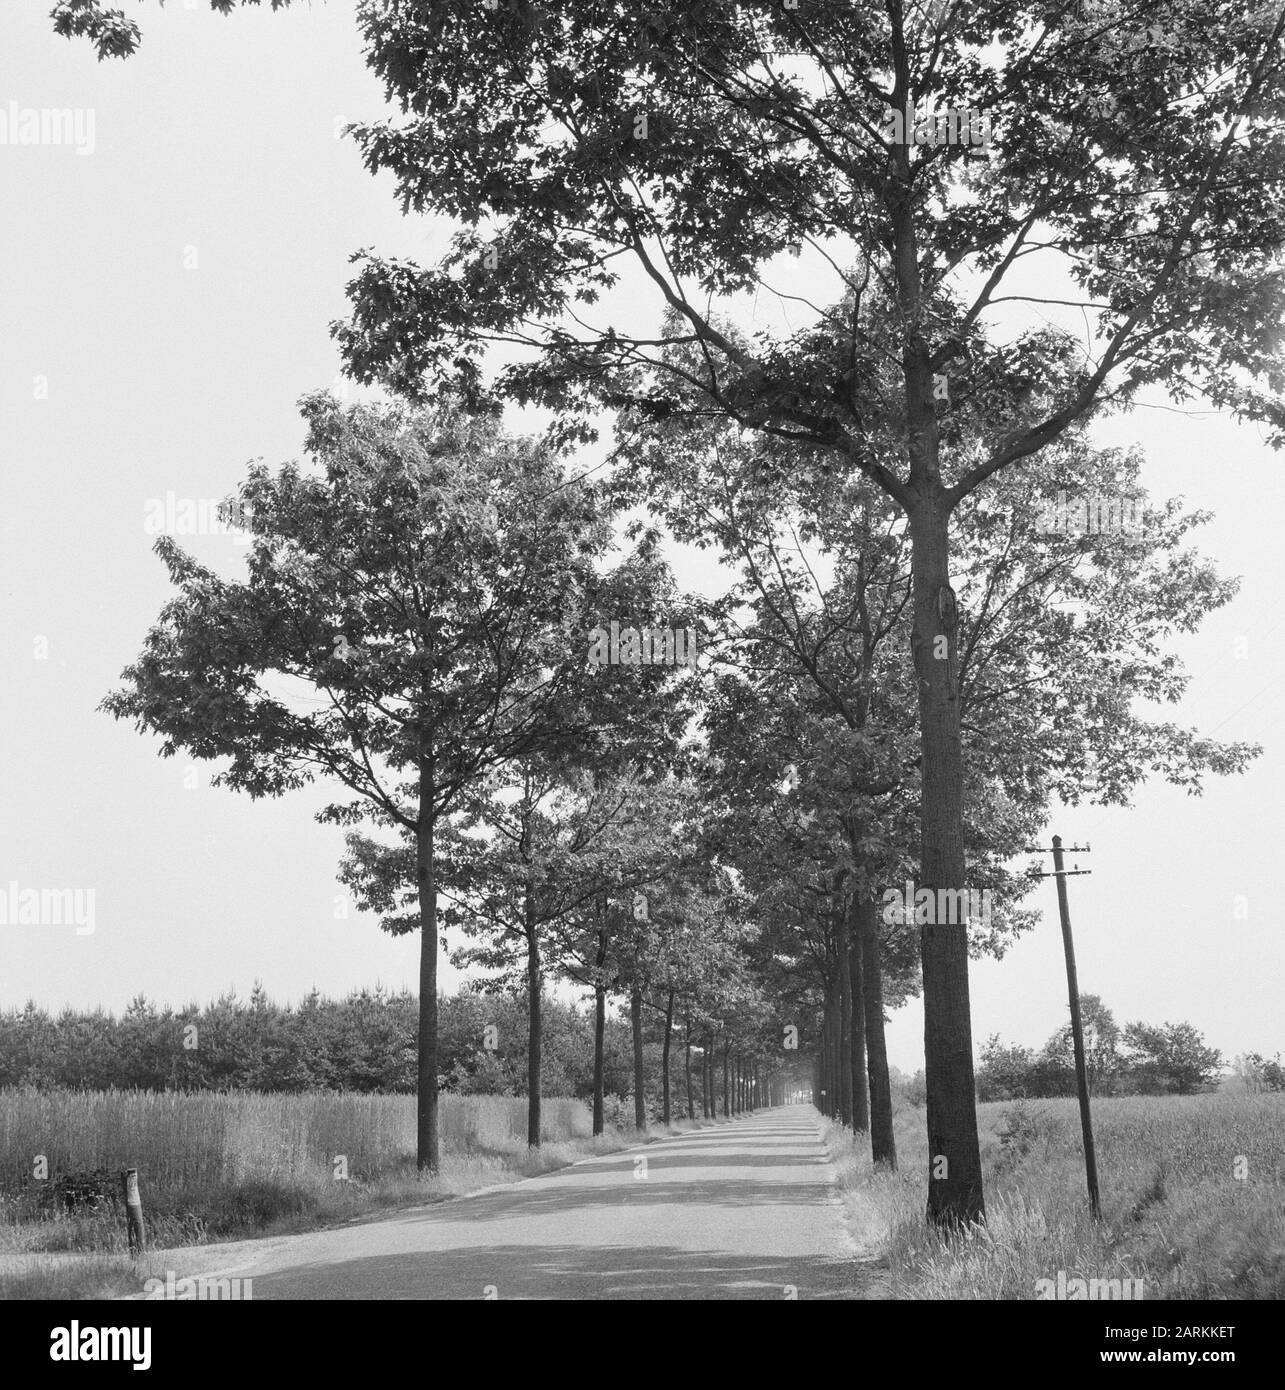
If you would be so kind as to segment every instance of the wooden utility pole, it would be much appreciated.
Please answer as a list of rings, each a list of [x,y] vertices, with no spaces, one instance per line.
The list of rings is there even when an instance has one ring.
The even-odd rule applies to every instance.
[[[1093,1217],[1100,1218],[1100,1201],[1092,1127],[1078,983],[1065,877],[1092,872],[1077,870],[1065,871],[1061,836],[1053,835],[1052,840],[1054,871],[1052,875],[1040,874],[1041,877],[1055,876],[1065,957],[1074,1055],[1088,1189]],[[1070,846],[1072,852],[1090,852],[1090,847]]]

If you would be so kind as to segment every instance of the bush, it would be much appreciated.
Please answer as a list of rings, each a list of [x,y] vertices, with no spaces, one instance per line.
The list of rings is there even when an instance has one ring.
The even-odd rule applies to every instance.
[[[604,1127],[620,1130],[632,1130],[634,1126],[634,1107],[632,1097],[608,1093],[604,1098]]]
[[[1006,1107],[1000,1111],[1000,1121],[995,1131],[1000,1143],[1000,1155],[997,1167],[1001,1170],[1017,1167],[1035,1150],[1046,1154],[1060,1135],[1063,1127],[1059,1119],[1045,1107],[1035,1106],[1024,1100],[1019,1100],[1014,1104]]]
[[[1001,1043],[998,1035],[991,1035],[982,1047],[980,1061],[976,1074],[977,1097],[980,1102],[1005,1101],[1028,1095],[1034,1061],[1034,1056],[1030,1049]]]

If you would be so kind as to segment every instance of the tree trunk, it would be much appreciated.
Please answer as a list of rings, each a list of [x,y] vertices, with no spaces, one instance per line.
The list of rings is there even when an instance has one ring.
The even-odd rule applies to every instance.
[[[702,1047],[702,1113],[704,1119],[709,1119],[711,1115],[710,1097],[711,1093],[710,1062],[711,1044],[710,1035],[707,1030]]]
[[[685,1020],[685,1056],[684,1060],[687,1115],[688,1120],[694,1119],[691,1060],[691,1026],[690,1011],[688,1011]]]
[[[605,899],[599,898],[597,903],[598,923],[597,949],[595,959],[594,1091],[593,1100],[593,1134],[596,1138],[604,1133],[604,1058],[605,1036],[605,970],[607,950],[607,913]]]
[[[663,1123],[666,1128],[670,1127],[671,1119],[670,1057],[675,991],[671,988],[668,993],[665,1021],[665,1031],[662,1056],[663,1100]]]
[[[964,890],[963,787],[957,601],[949,582],[949,506],[941,475],[933,361],[925,333],[926,310],[911,191],[909,141],[892,148],[896,171],[891,233],[896,291],[902,323],[902,363],[910,480],[900,499],[907,515],[911,547],[913,619],[911,646],[917,683],[921,749],[921,869],[919,885],[940,901],[937,890]],[[920,925],[929,1173],[927,1211],[929,1219],[948,1228],[985,1219],[974,1084],[966,927],[932,922]],[[905,54],[897,54],[896,97],[911,98]]]
[[[542,1039],[542,974],[538,926],[535,920],[534,885],[528,878],[524,903],[525,927],[527,943],[527,978],[529,1005],[528,1069],[528,1147],[539,1148],[541,1143]]]
[[[633,1060],[635,1115],[635,1125],[638,1130],[645,1130],[647,1122],[644,1091],[644,1069],[642,1027],[642,992],[640,987],[636,985],[631,989],[631,1018],[633,1045]]]
[[[853,1098],[854,1079],[852,1063],[853,1011],[846,902],[841,901],[836,918],[837,973],[839,988],[838,1063],[838,1105],[841,1123],[847,1128],[852,1129],[854,1113]]]
[[[840,1005],[838,976],[836,971],[827,982],[824,1032],[825,1036],[825,1070],[824,1087],[825,1105],[824,1112],[828,1118],[838,1119],[840,1115],[839,1080],[840,1074],[838,1062],[840,1023]]]
[[[828,1082],[830,1025],[829,1008],[829,992],[827,986],[823,1004],[820,1034],[820,1053],[817,1065],[817,1081],[816,1085],[817,1097],[815,1103],[823,1115],[828,1115]]]
[[[870,1128],[872,1159],[876,1165],[886,1164],[895,1171],[897,1164],[885,1035],[878,911],[875,901],[866,899],[859,904],[859,916],[863,971],[863,987],[870,1094]]]
[[[832,1007],[831,1036],[831,1116],[842,1123],[842,1054],[843,1050],[841,985],[836,967],[833,987],[834,995]]]
[[[725,1041],[723,1051],[723,1118],[730,1118],[730,1087],[729,1083],[730,1047],[730,1041]]]
[[[437,915],[432,808],[431,772],[427,760],[421,760],[420,769],[421,782],[420,809],[416,833],[416,874],[421,923],[421,941],[417,1054],[417,1168],[437,1172],[440,1163],[438,1123],[438,1078]]]
[[[718,1113],[717,1094],[717,1063],[716,1038],[712,1029],[710,1034],[709,1091],[709,1097],[711,1118],[717,1118]]]
[[[863,1133],[870,1129],[867,1081],[866,1038],[862,926],[857,894],[850,901],[848,940],[849,988],[851,1006],[850,1064],[853,1098],[853,1126],[855,1131]]]
[[[956,605],[948,574],[948,522],[933,466],[910,518],[914,610],[912,648],[918,680],[922,759],[922,871],[918,888],[934,890],[966,888],[963,834],[963,778],[958,669]],[[937,1223],[949,1227],[985,1219],[975,1095],[966,926],[932,922],[920,927],[925,1033],[925,1064],[929,1169],[928,1216]],[[936,454],[935,425],[925,443]]]

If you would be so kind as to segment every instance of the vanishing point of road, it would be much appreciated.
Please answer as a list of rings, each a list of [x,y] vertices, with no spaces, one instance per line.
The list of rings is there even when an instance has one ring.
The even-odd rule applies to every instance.
[[[207,1272],[252,1279],[253,1299],[841,1299],[870,1297],[873,1273],[846,1229],[817,1112],[808,1106],[789,1106],[574,1164],[561,1170],[451,1201],[414,1208],[320,1232],[238,1244],[188,1251],[204,1268],[180,1267],[180,1274]]]

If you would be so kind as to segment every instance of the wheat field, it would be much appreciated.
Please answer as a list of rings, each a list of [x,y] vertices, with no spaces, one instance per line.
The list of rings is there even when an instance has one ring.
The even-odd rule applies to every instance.
[[[37,1155],[44,1155],[49,1174],[101,1168],[138,1167],[143,1185],[166,1187],[302,1178],[344,1156],[351,1177],[372,1177],[413,1157],[415,1149],[415,1097],[342,1093],[228,1093],[25,1091],[0,1092],[0,1191],[17,1192],[31,1175]],[[443,1154],[508,1153],[526,1149],[526,1099],[520,1097],[443,1095],[438,1106]],[[542,1141],[555,1144],[589,1136],[592,1123],[586,1106],[578,1100],[550,1098],[542,1102]]]
[[[305,1228],[317,1221],[415,1201],[429,1201],[560,1166],[585,1152],[607,1151],[625,1142],[614,1132],[595,1142],[588,1107],[575,1099],[545,1098],[542,1104],[542,1149],[532,1152],[526,1145],[526,1098],[442,1095],[439,1103],[442,1164],[437,1174],[420,1174],[415,1167],[415,1098],[403,1095],[103,1091],[0,1090],[0,1253],[121,1250],[126,1239],[120,1212],[111,1203],[105,1210],[67,1213],[41,1205],[43,1172],[50,1182],[67,1173],[137,1167],[151,1244],[172,1246],[264,1231]]]

